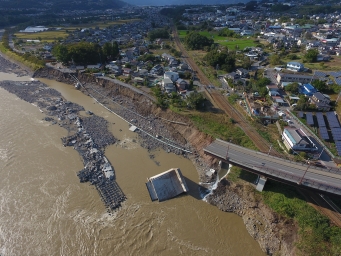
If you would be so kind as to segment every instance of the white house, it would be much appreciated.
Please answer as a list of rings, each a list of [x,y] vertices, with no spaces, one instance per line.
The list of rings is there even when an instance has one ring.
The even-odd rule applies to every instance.
[[[300,72],[298,71],[303,71],[304,69],[304,65],[302,63],[296,62],[288,62],[286,66],[286,68],[290,70]]]
[[[167,77],[163,79],[162,82],[162,87],[164,91],[168,93],[175,92],[176,92],[176,88],[173,82],[170,78]]]
[[[164,73],[164,78],[168,78],[172,80],[172,82],[174,82],[179,79],[179,74],[176,72],[168,71]]]
[[[283,130],[282,138],[285,145],[288,149],[291,149],[295,151],[309,151],[309,152],[318,150],[317,146],[314,144],[304,132],[303,130],[296,128],[292,127],[288,127]]]

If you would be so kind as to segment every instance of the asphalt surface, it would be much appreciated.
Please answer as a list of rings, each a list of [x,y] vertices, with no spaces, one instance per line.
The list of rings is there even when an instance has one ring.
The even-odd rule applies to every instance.
[[[301,181],[301,185],[318,189],[341,195],[341,171],[337,168],[320,168],[306,164],[303,164],[286,160],[263,153],[245,148],[218,139],[204,149],[205,152],[212,154],[222,159],[227,159],[232,163],[238,164],[258,171],[268,175],[277,177],[289,181],[297,183]]]

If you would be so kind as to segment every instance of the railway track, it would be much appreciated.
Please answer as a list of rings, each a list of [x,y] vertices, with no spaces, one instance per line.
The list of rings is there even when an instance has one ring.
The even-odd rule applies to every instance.
[[[208,79],[197,65],[193,59],[189,57],[187,51],[182,44],[179,38],[177,31],[173,25],[173,34],[175,42],[177,46],[182,53],[183,57],[185,58],[187,63],[192,67],[192,70],[196,72],[198,78],[200,79],[201,83],[205,84],[206,86],[204,86],[206,94],[214,106],[222,110],[233,119],[236,121],[238,125],[246,134],[253,142],[258,149],[262,152],[268,152],[270,148],[270,144],[255,130],[253,126],[251,126],[241,113],[238,112],[227,100],[221,93],[211,90],[205,87],[211,83]],[[270,154],[275,155],[279,155],[273,148]]]
[[[191,66],[192,70],[196,72],[198,78],[200,79],[201,83],[205,84],[205,92],[208,98],[212,103],[216,107],[224,111],[228,115],[236,121],[239,126],[253,142],[260,151],[265,153],[269,152],[270,145],[255,129],[252,125],[250,125],[243,115],[234,108],[221,93],[215,91],[207,88],[210,83],[208,79],[197,65],[193,59],[189,57],[187,51],[182,44],[179,38],[177,31],[173,25],[173,33],[175,42],[180,51],[182,52],[183,58],[185,58],[187,63]],[[314,192],[304,190],[300,190],[301,193],[311,205],[313,207],[321,213],[326,216],[337,226],[341,227],[341,214],[333,209],[326,199],[322,197],[318,194]],[[270,154],[279,157],[284,157],[273,149],[272,149]]]

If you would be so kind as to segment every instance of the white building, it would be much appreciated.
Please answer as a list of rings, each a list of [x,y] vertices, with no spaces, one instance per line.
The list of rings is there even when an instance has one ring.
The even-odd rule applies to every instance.
[[[38,26],[32,27],[30,26],[28,27],[24,30],[20,30],[20,32],[27,33],[33,33],[40,32],[48,30],[49,29],[43,26]]]
[[[164,77],[165,79],[168,78],[173,82],[177,81],[179,78],[179,74],[176,72],[168,71],[164,73]]]
[[[286,68],[293,71],[297,71],[297,72],[305,70],[304,69],[304,65],[302,63],[296,62],[288,62],[286,67],[288,67]]]
[[[309,151],[309,152],[313,151],[317,151],[318,149],[316,146],[309,138],[304,132],[302,129],[294,128],[290,128],[288,127],[283,130],[282,138],[284,143],[287,148],[287,149],[291,149],[295,151]]]
[[[176,88],[173,82],[170,78],[167,77],[162,80],[162,89],[167,93],[176,92]]]

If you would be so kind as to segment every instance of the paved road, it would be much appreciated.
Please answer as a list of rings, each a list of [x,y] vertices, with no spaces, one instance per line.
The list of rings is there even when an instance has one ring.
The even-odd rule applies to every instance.
[[[204,149],[206,153],[216,156],[221,159],[230,161],[232,164],[236,164],[262,173],[270,178],[273,177],[292,182],[297,183],[301,182],[302,187],[309,187],[336,194],[341,195],[341,171],[337,168],[332,168],[326,169],[299,163],[293,162],[242,147],[218,139]]]

